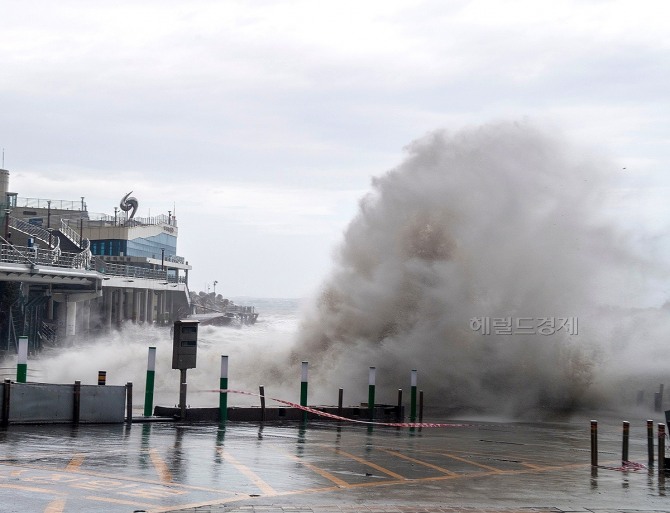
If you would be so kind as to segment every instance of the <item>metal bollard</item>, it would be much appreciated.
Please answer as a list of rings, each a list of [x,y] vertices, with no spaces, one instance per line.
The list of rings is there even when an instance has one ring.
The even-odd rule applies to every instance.
[[[5,379],[3,386],[3,397],[2,420],[2,426],[5,427],[9,425],[10,399],[11,383],[11,379]]]
[[[396,419],[399,423],[402,419],[402,397],[403,393],[402,389],[398,389],[398,397],[397,404]]]
[[[81,392],[81,381],[74,381],[73,396],[73,424],[79,424],[80,416]]]
[[[591,463],[592,467],[598,467],[598,446],[597,442],[598,430],[598,424],[597,420],[591,420]]]
[[[664,423],[659,423],[658,426],[658,472],[663,473],[665,469],[665,433],[666,427]]]
[[[423,390],[419,390],[419,423],[423,422],[423,418],[424,400],[424,394]]]
[[[626,464],[629,460],[629,443],[630,423],[627,421],[623,421],[623,431],[622,454],[622,464]]]
[[[266,417],[265,406],[265,396],[264,387],[263,385],[259,385],[260,404],[261,408],[261,421],[265,421]]]
[[[133,406],[132,397],[133,385],[131,381],[126,384],[126,414],[127,412],[126,421],[128,425],[132,424],[132,404]]]
[[[647,420],[647,431],[648,453],[648,465],[653,467],[654,461],[654,455],[653,424],[653,420]]]

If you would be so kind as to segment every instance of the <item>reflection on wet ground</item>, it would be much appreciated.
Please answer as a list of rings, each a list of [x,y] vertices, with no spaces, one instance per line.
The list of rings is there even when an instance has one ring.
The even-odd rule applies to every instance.
[[[603,468],[591,472],[588,419],[556,423],[471,422],[459,428],[414,429],[312,422],[305,427],[298,424],[268,425],[229,423],[224,430],[215,425],[156,423],[126,425],[34,426],[12,426],[0,432],[0,510],[8,512],[163,512],[183,510],[191,512],[238,511],[391,511],[407,513],[418,511],[487,511],[532,508],[544,511],[625,510],[669,510],[665,480],[656,470],[619,471]],[[599,443],[600,465],[615,468],[621,463],[620,423],[601,423]],[[646,428],[644,421],[631,421],[630,460],[647,464]]]

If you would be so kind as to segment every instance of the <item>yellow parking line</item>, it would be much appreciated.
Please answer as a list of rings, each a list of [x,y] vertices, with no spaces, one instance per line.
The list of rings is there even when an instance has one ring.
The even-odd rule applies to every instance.
[[[156,469],[159,475],[161,483],[172,483],[173,479],[172,475],[166,463],[160,456],[156,449],[150,449],[149,452],[150,458],[152,463]]]
[[[67,472],[71,472],[76,471],[79,469],[82,464],[84,460],[84,455],[82,454],[75,454],[71,459],[67,466],[63,469]]]
[[[91,477],[112,478],[116,480],[134,483],[140,483],[154,485],[169,485],[187,490],[194,490],[218,493],[236,493],[235,491],[229,490],[225,490],[221,488],[215,488],[177,483],[172,482],[168,483],[158,480],[146,479],[133,476],[124,476],[116,474],[111,477],[109,473],[97,472],[87,470],[83,470],[76,473],[80,476]],[[55,471],[51,467],[36,465],[20,465],[24,468],[14,471],[18,475],[32,470],[39,471],[46,471],[52,476],[60,476],[63,470]],[[0,484],[0,487],[6,487],[8,486]],[[7,466],[5,465],[0,463],[0,466]],[[79,479],[75,477],[75,481]]]
[[[115,504],[126,505],[134,507],[138,507],[147,508],[154,512],[153,508],[157,507],[157,505],[148,503],[142,503],[134,501],[130,501],[122,500],[111,498],[96,496],[86,496],[85,498],[88,500],[111,503]],[[173,509],[176,506],[172,506]]]
[[[399,452],[387,449],[383,449],[381,450],[389,454],[412,462],[424,466],[431,468],[448,475],[457,475],[457,473],[452,471],[430,463],[419,460],[403,454]]]
[[[65,507],[66,499],[61,498],[53,500],[49,503],[43,513],[62,513]]]
[[[525,462],[520,462],[521,465],[531,469],[538,470],[542,470],[547,468],[551,468],[552,467],[546,466],[542,466],[529,463]]]
[[[490,466],[478,463],[468,459],[459,457],[452,454],[446,453],[440,453],[447,457],[479,467],[485,469],[489,470],[495,473],[503,473],[504,471],[500,469]]]
[[[365,459],[346,452],[336,448],[333,449],[337,454],[340,454],[352,459],[372,468],[381,472],[389,476],[399,480],[406,480],[407,478],[378,465]]]
[[[275,495],[277,492],[267,483],[248,467],[238,461],[238,460],[228,453],[227,454],[222,447],[217,449],[220,455],[228,462],[233,465],[236,469],[250,480],[260,489],[263,494],[270,495]]]
[[[334,483],[341,488],[346,488],[350,487],[350,484],[340,479],[329,472],[313,465],[296,456],[279,449],[282,452],[288,457],[294,460],[302,465],[307,468],[320,475],[330,481]]]

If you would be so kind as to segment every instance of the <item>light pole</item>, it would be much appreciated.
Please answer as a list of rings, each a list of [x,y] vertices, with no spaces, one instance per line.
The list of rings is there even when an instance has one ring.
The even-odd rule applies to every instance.
[[[216,286],[218,282],[219,281],[215,281],[213,283],[213,287],[214,295],[216,298]]]
[[[5,211],[5,224],[4,237],[6,241],[7,241],[9,233],[9,215],[11,211],[7,208]]]

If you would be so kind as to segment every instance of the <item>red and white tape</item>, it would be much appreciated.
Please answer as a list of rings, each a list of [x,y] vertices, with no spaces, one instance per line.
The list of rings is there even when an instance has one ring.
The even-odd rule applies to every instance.
[[[472,426],[469,424],[439,423],[418,423],[414,422],[404,423],[375,422],[348,418],[332,414],[284,400],[270,397],[255,393],[246,391],[230,389],[219,389],[211,391],[221,393],[232,393],[260,397],[264,397],[273,401],[323,417],[350,422],[371,425],[378,425],[394,427],[425,428],[438,428],[465,427]]]
[[[602,468],[607,470],[622,471],[627,471],[631,470],[634,471],[648,469],[644,464],[628,461],[624,461],[621,466],[615,467],[605,466],[599,465],[598,468]]]

